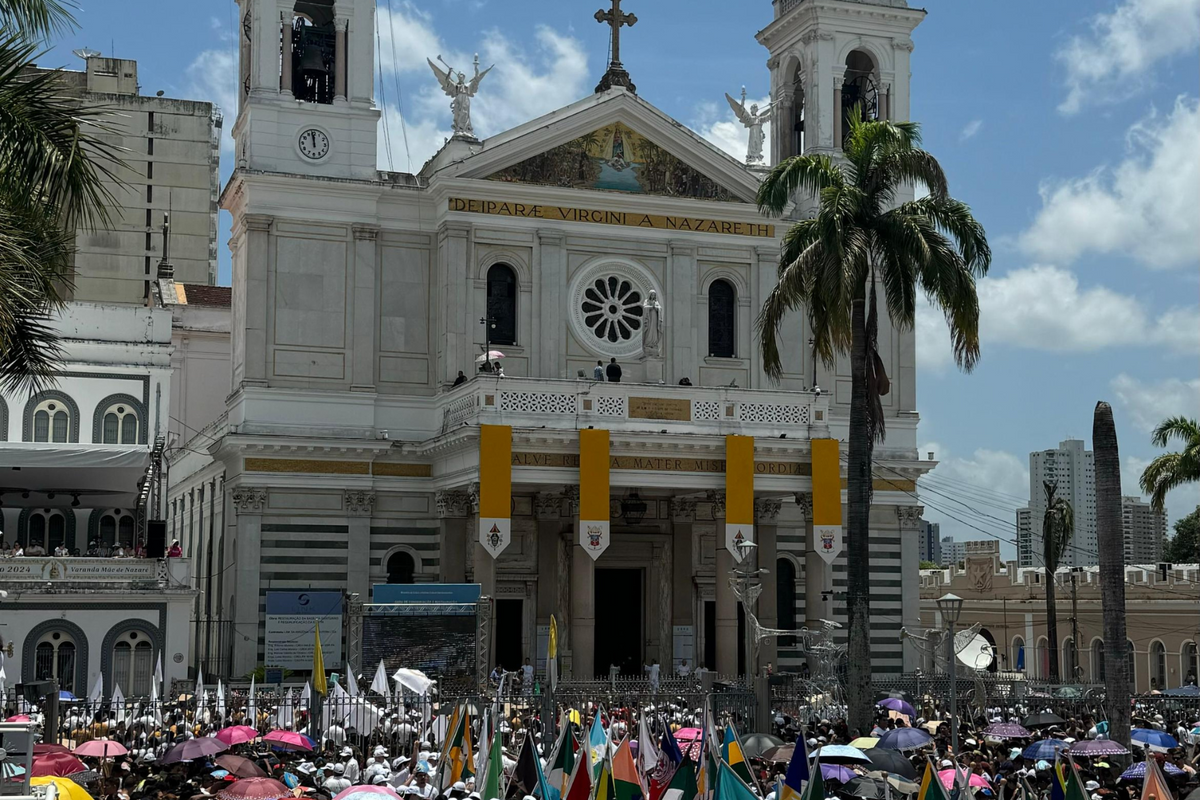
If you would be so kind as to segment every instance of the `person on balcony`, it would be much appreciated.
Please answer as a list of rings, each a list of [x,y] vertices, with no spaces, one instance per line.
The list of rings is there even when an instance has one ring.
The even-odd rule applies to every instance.
[[[167,558],[177,558],[182,557],[183,553],[178,539],[173,539],[167,553]]]
[[[453,383],[453,386],[458,386],[467,381],[467,379],[463,371],[461,369]]]
[[[26,552],[27,555],[31,557],[43,557],[46,555],[46,551],[41,541],[39,540],[32,540]]]
[[[608,382],[620,382],[622,373],[622,370],[615,357],[612,357],[609,364],[605,370]]]
[[[61,543],[55,548],[54,553],[55,557],[66,557],[70,555],[70,551],[64,543]]]
[[[143,540],[138,539],[134,547],[132,555],[136,558],[147,558],[147,552]]]
[[[604,366],[602,361],[598,360],[596,365],[593,370],[593,380],[604,382],[606,378]]]

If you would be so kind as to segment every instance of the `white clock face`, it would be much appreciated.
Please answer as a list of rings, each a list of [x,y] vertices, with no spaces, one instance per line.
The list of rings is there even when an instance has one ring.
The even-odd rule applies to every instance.
[[[305,130],[300,134],[298,143],[300,151],[305,157],[315,160],[323,158],[328,154],[330,146],[329,138],[322,131],[310,128]]]

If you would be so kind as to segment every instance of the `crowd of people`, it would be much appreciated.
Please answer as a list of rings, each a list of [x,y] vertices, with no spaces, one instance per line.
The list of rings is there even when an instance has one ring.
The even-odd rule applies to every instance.
[[[27,557],[46,557],[51,555],[58,558],[67,557],[112,558],[148,558],[148,553],[144,540],[140,539],[130,545],[120,541],[109,543],[94,537],[82,553],[78,548],[68,547],[65,542],[60,542],[48,552],[41,538],[33,538],[27,546],[16,540],[7,548],[0,547],[0,558],[8,559]],[[182,550],[179,539],[172,541],[166,555],[175,558],[182,557]]]

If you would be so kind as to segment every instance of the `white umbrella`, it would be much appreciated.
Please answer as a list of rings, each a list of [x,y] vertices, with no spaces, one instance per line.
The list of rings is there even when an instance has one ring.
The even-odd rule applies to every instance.
[[[476,363],[483,363],[486,361],[492,361],[497,359],[501,359],[506,357],[504,353],[496,350],[489,350],[476,358]]]

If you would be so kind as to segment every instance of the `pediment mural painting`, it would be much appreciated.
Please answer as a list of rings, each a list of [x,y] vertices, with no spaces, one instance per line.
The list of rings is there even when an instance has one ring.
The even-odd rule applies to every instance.
[[[569,188],[624,192],[740,202],[739,198],[694,168],[618,121],[487,176],[488,180],[533,184]]]

